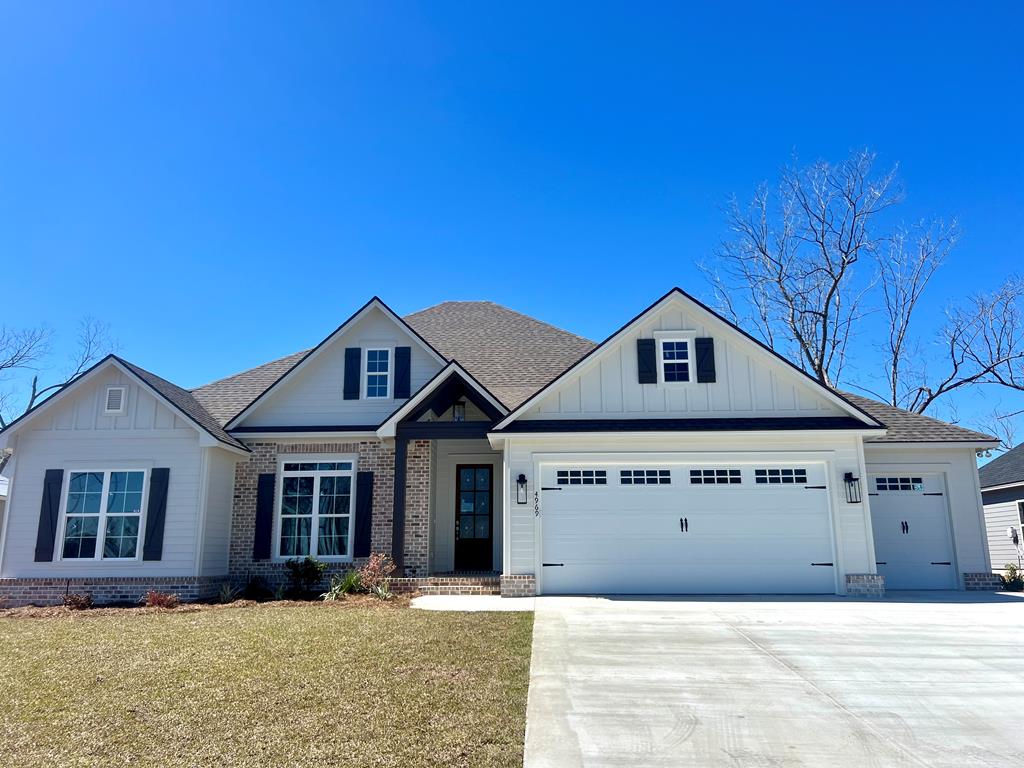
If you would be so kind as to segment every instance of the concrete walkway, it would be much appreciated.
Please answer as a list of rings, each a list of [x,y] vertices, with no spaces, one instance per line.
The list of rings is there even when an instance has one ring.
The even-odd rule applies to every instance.
[[[468,612],[481,612],[534,611],[535,598],[503,598],[496,595],[462,596],[427,595],[414,598],[411,602],[412,607],[426,610]]]
[[[884,601],[858,601],[839,598],[741,598],[679,599],[537,598],[524,768],[574,768],[578,766],[828,767],[948,766],[952,768],[1008,766],[1024,762],[1024,602],[1014,596],[962,593],[893,594]]]

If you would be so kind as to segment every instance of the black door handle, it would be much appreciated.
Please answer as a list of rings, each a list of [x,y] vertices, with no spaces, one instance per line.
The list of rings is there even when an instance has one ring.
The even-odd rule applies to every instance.
[[[680,525],[680,531],[684,533],[688,531],[688,519],[684,517],[679,519]]]

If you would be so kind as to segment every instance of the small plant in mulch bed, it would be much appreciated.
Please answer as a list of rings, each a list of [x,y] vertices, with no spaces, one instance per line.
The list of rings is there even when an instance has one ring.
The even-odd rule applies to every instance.
[[[71,610],[85,610],[93,607],[93,598],[91,593],[68,593],[63,597],[62,602],[64,606]]]
[[[295,558],[287,560],[286,564],[292,584],[290,596],[296,598],[304,598],[315,592],[328,566],[310,555],[302,559]]]
[[[336,574],[331,577],[330,587],[327,592],[323,593],[320,597],[325,601],[336,601],[341,599],[346,595],[355,593],[361,591],[360,571],[351,569],[340,574]]]
[[[172,609],[177,607],[180,603],[180,600],[176,594],[161,592],[157,590],[149,590],[142,599],[141,602],[147,607],[151,607]]]
[[[1006,591],[1024,591],[1024,574],[1018,566],[1008,563],[1004,565],[1005,574],[1000,575],[1003,587]]]
[[[241,589],[227,582],[222,584],[218,595],[218,601],[223,604],[231,603],[235,601],[243,594]]]
[[[395,568],[394,562],[386,555],[382,553],[373,553],[366,564],[358,571],[361,585],[364,590],[383,600],[388,600],[394,596],[390,589],[391,578]]]

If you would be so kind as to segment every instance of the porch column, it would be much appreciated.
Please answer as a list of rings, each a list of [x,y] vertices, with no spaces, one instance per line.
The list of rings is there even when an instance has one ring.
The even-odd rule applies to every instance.
[[[404,576],[405,507],[407,458],[408,438],[398,435],[395,441],[395,457],[393,501],[392,559],[396,567],[397,576]]]

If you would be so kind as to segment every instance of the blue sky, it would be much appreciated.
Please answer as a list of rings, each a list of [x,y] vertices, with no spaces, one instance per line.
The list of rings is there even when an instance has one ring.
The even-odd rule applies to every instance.
[[[919,329],[928,337],[945,305],[963,292],[992,289],[1021,263],[1024,250],[1023,6],[993,3],[975,7],[941,3],[773,4],[694,8],[687,4],[413,3],[30,3],[0,4],[0,256],[4,285],[0,323],[49,324],[68,342],[83,314],[108,322],[124,357],[188,387],[314,344],[374,293],[402,314],[448,299],[490,299],[599,340],[675,283],[704,299],[710,295],[694,264],[709,257],[726,232],[721,207],[731,193],[744,198],[792,157],[840,159],[857,146],[873,147],[884,165],[899,162],[908,194],[902,217],[959,216],[964,240],[927,295]],[[991,403],[974,396],[960,400],[965,422]],[[856,368],[871,377],[870,323]]]

